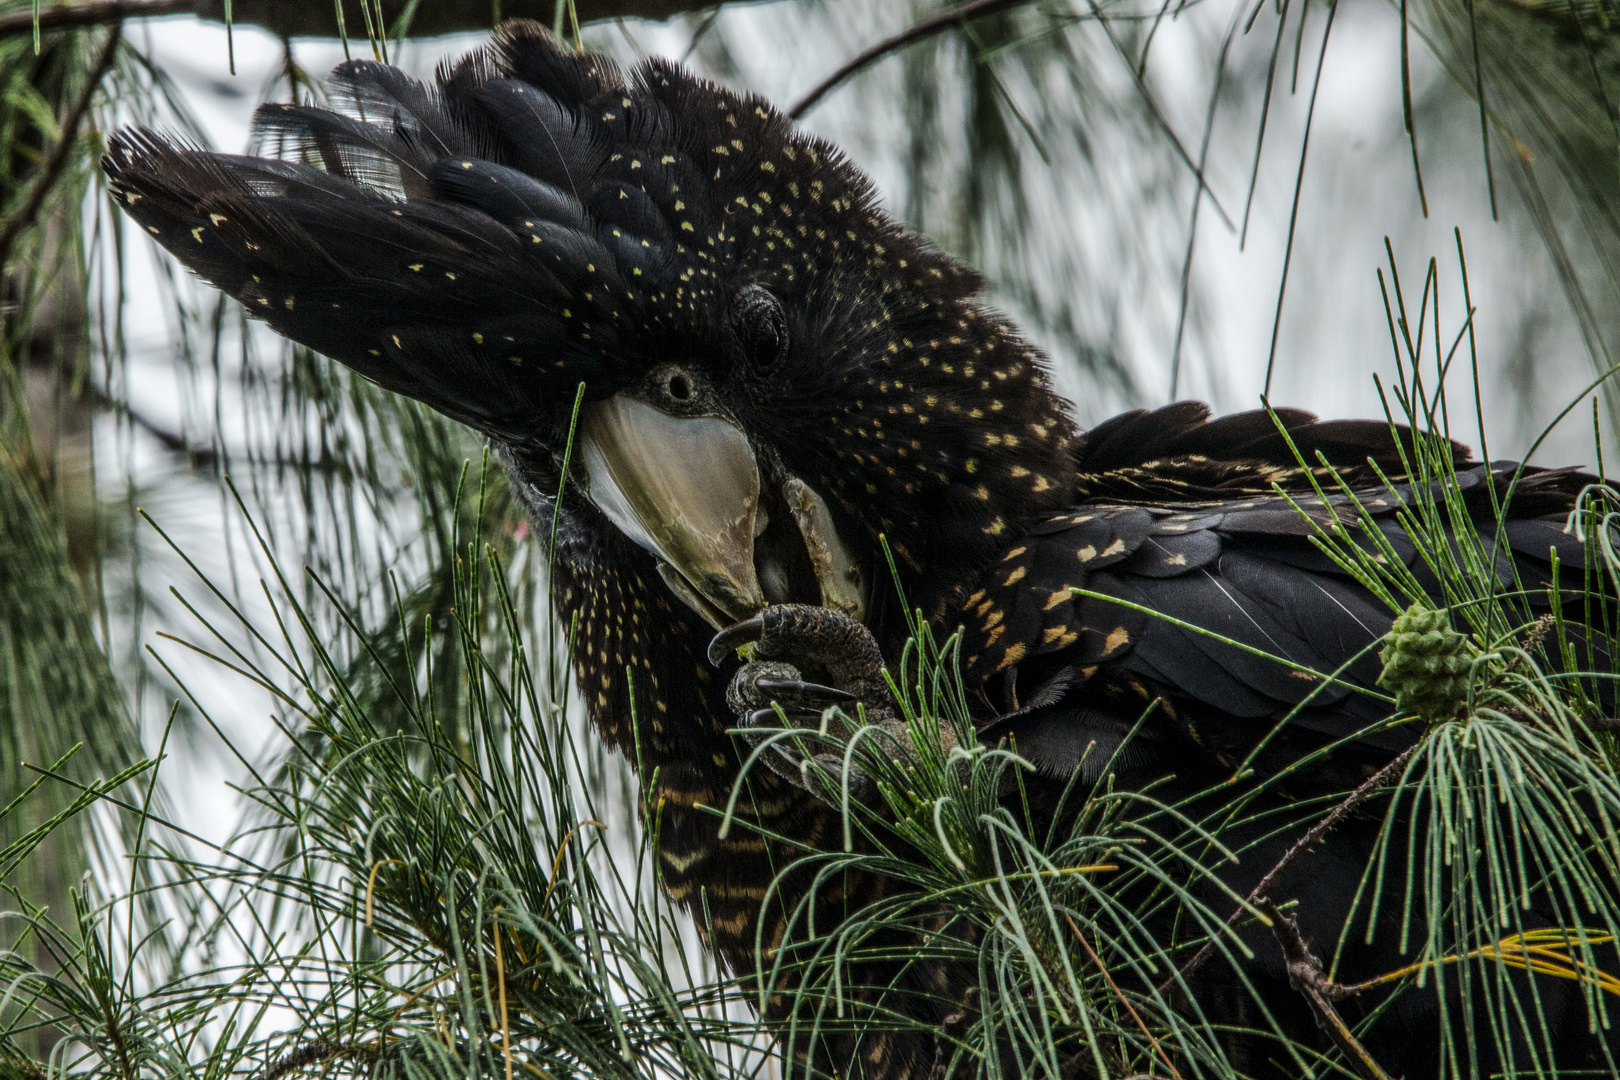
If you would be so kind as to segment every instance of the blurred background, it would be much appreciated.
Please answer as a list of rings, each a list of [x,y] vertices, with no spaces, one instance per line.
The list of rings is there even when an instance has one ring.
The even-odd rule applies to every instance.
[[[839,145],[873,177],[889,210],[988,274],[992,295],[1049,354],[1054,378],[1082,423],[1190,397],[1231,412],[1269,400],[1330,416],[1381,416],[1398,340],[1448,368],[1452,434],[1493,456],[1595,467],[1616,420],[1609,390],[1594,385],[1620,354],[1620,73],[1610,0],[1033,0],[952,5],[932,0],[602,0],[235,3],[231,25],[208,0],[91,0],[59,6],[0,0],[0,803],[76,745],[63,776],[106,776],[161,749],[167,756],[151,796],[199,841],[223,842],[253,820],[237,786],[287,761],[297,710],[275,680],[319,659],[281,641],[271,599],[296,598],[339,671],[397,628],[445,626],[452,600],[447,572],[474,526],[501,557],[538,652],[554,646],[544,613],[544,565],[497,469],[482,480],[482,447],[470,433],[278,339],[183,271],[111,210],[94,164],[106,134],[123,123],[149,123],[226,152],[252,151],[251,112],[263,100],[321,99],[321,75],[347,55],[384,57],[425,78],[441,60],[479,46],[500,16],[534,15],[626,66],[660,55],[789,109],[866,49],[877,54],[804,109],[802,124]],[[48,900],[112,857],[117,822],[90,820],[86,843],[61,844],[17,871],[23,887]],[[596,754],[586,767],[626,844],[636,825],[622,763]]]

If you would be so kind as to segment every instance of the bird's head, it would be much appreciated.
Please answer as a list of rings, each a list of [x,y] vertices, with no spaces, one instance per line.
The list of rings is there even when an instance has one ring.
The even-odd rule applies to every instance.
[[[1073,487],[1073,429],[1034,349],[981,301],[979,276],[890,219],[875,204],[869,181],[832,146],[802,133],[765,101],[732,93],[657,60],[624,77],[602,57],[570,51],[536,25],[516,22],[426,86],[381,63],[348,62],[332,73],[331,109],[267,104],[256,116],[264,158],[209,154],[140,130],[119,135],[105,159],[115,197],[168,250],[282,333],[484,432],[531,466],[528,479],[555,484],[582,382],[570,480],[617,529],[656,556],[669,587],[713,623],[727,623],[789,598],[862,612],[885,535],[903,571],[945,589],[1007,544],[1022,524],[1065,501]]]

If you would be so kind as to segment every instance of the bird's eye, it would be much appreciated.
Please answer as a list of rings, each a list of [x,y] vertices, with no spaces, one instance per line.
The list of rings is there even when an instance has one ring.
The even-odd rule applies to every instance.
[[[731,319],[733,328],[750,360],[760,367],[771,366],[788,350],[788,333],[786,317],[780,302],[771,292],[762,286],[752,284],[740,289],[733,301]]]

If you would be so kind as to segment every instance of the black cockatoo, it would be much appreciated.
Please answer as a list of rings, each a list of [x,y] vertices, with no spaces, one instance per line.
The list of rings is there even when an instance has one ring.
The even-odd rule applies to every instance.
[[[895,715],[882,674],[908,638],[900,595],[943,631],[963,626],[962,669],[984,740],[1010,738],[1052,791],[1119,747],[1151,701],[1161,703],[1115,760],[1116,783],[1217,783],[1302,701],[1262,767],[1365,729],[1389,708],[1186,628],[1202,627],[1323,672],[1363,652],[1346,677],[1370,685],[1379,675],[1374,644],[1393,617],[1305,541],[1300,518],[1274,487],[1306,488],[1294,450],[1371,481],[1371,463],[1398,470],[1397,446],[1385,422],[1317,422],[1305,413],[1247,414],[1214,420],[1195,403],[1123,415],[1083,433],[1050,387],[1041,354],[983,300],[980,276],[886,216],[866,179],[831,145],[800,132],[768,102],[730,92],[654,59],[625,76],[604,58],[567,49],[537,25],[514,23],[427,85],[379,62],[348,61],[330,77],[331,109],[270,103],[255,118],[268,158],[208,153],[138,129],[115,137],[104,161],[114,197],[161,245],[280,333],[486,434],[542,529],[551,527],[576,388],[585,385],[571,469],[557,512],[554,605],[578,626],[575,675],[598,732],[651,778],[664,885],[700,913],[713,950],[745,978],[783,937],[782,917],[809,883],[781,872],[799,850],[837,843],[841,814],[785,760],[758,772],[737,811],[757,827],[720,833],[720,815],[752,745],[739,733],[777,702],[798,717],[858,701],[876,723]],[[909,1034],[831,1032],[796,1053],[837,1076],[928,1077],[949,1057],[925,1027],[947,1023],[976,974],[896,961],[871,977],[885,1005],[924,1022]],[[1244,980],[1210,974],[1201,1010],[1231,1031],[1231,1059],[1249,1074],[1288,1069],[1241,1035],[1259,1000],[1305,1041],[1317,1036],[1276,945],[1262,932]],[[1366,860],[1370,833],[1347,823],[1274,890],[1300,899],[1307,937],[1335,939]],[[1508,538],[1525,578],[1545,581],[1550,548],[1579,565],[1579,541],[1561,530],[1582,477],[1547,471],[1521,481]],[[1384,1068],[1410,1079],[1439,1073],[1432,1003],[1416,993],[1369,1030]],[[1601,1057],[1576,983],[1544,979],[1539,1000],[1556,1043],[1583,1065]],[[1317,774],[1324,792],[1351,788],[1412,741],[1398,728],[1342,747]],[[823,929],[894,886],[881,876],[854,873],[815,900]],[[1246,892],[1296,834],[1260,841],[1229,876]],[[1386,972],[1404,961],[1387,954],[1351,955],[1349,975]],[[1489,469],[1463,468],[1486,514]],[[1179,624],[1073,590],[1076,586],[1171,615]],[[746,664],[730,646],[755,644]]]

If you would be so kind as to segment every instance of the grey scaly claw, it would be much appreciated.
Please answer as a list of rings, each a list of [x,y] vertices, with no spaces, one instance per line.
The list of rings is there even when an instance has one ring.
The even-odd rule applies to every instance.
[[[880,727],[892,736],[884,743],[902,755],[911,747],[910,737],[892,699],[880,648],[868,628],[846,615],[826,608],[790,604],[767,607],[755,616],[719,632],[709,646],[709,659],[719,665],[740,645],[754,644],[750,660],[737,669],[725,694],[745,736],[758,745],[763,738],[771,740],[759,759],[775,774],[829,804],[840,805],[845,791],[856,802],[872,803],[879,797],[876,782],[840,750],[809,751],[806,741],[827,736],[848,740],[863,723]],[[804,736],[782,736],[778,731],[749,733],[753,730],[796,726],[804,728]]]

